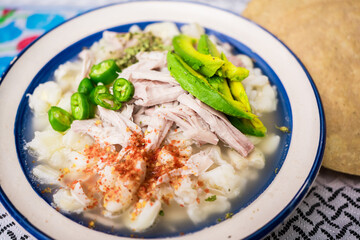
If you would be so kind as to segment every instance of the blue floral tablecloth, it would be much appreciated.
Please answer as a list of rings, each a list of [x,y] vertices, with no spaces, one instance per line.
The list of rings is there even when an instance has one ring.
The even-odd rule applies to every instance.
[[[360,178],[358,177],[337,173],[324,169],[322,169],[314,184],[304,200],[292,214],[270,234],[263,239],[356,239],[360,239]],[[29,44],[46,31],[56,26],[65,20],[81,12],[78,7],[73,9],[70,8],[62,9],[47,7],[42,7],[38,9],[35,7],[31,9],[22,7],[12,8],[1,7],[0,2],[0,77],[14,57]],[[0,240],[13,239],[33,239],[10,215],[0,203]],[[218,1],[205,1],[224,8],[231,9],[239,13],[244,9],[248,0],[244,0],[230,1],[232,0]],[[84,5],[82,11],[89,8]]]
[[[29,44],[38,37],[47,31],[61,23],[65,20],[75,15],[78,11],[73,11],[49,12],[29,10],[6,8],[0,8],[1,15],[0,16],[0,75],[6,68],[14,57]]]

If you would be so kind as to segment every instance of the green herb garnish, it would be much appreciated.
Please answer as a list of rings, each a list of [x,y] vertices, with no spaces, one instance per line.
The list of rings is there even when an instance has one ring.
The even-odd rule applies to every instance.
[[[217,199],[216,195],[212,195],[214,196],[211,196],[205,199],[205,201],[207,201],[211,202],[216,200]]]
[[[119,34],[118,37],[129,41],[131,40],[135,42],[136,42],[136,44],[132,46],[125,49],[123,55],[118,58],[116,62],[118,66],[122,69],[123,69],[137,62],[136,55],[137,53],[141,52],[160,51],[169,50],[167,46],[164,46],[162,41],[161,38],[157,37],[150,32],[143,32],[141,33],[131,33]]]

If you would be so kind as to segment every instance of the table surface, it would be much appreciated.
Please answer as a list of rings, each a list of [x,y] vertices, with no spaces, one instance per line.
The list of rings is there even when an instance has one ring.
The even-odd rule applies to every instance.
[[[360,177],[338,173],[322,168],[317,178],[306,197],[289,217],[264,239],[360,239]],[[31,42],[43,33],[67,19],[90,8],[121,1],[111,0],[101,0],[94,2],[90,0],[79,0],[75,1],[65,0],[61,1],[55,0],[1,0],[0,7],[0,75],[16,55]],[[0,239],[35,239],[21,227],[0,204]],[[198,0],[198,2],[207,3],[216,7],[227,9],[239,14],[244,10],[249,0]]]

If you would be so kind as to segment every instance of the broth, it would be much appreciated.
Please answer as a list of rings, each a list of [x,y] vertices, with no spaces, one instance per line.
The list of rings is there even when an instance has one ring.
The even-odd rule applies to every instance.
[[[249,204],[262,192],[271,181],[280,168],[287,148],[288,148],[289,136],[279,131],[275,126],[289,125],[291,119],[286,118],[288,109],[284,104],[283,96],[280,94],[276,112],[265,114],[260,118],[268,129],[268,134],[273,134],[280,135],[281,138],[279,146],[276,152],[270,155],[266,156],[266,163],[264,168],[259,170],[250,169],[245,171],[243,175],[252,175],[251,179],[248,179],[239,196],[230,200],[231,204],[231,208],[226,212],[210,215],[207,220],[195,225],[189,218],[183,208],[175,204],[170,207],[163,203],[164,216],[159,216],[155,222],[154,226],[144,232],[136,233],[126,228],[121,222],[121,217],[110,219],[101,215],[100,209],[92,210],[79,214],[71,213],[73,214],[64,213],[70,218],[88,227],[91,221],[95,221],[94,229],[112,234],[123,236],[153,237],[170,236],[176,236],[183,233],[187,233],[196,231],[208,226],[218,223],[220,218],[223,222],[226,213],[236,213]],[[39,185],[36,178],[32,175],[31,179],[32,185],[36,190],[48,203],[52,203],[52,195],[57,189],[54,185],[42,184]],[[29,173],[37,164],[35,158],[23,152],[27,156],[23,166]],[[23,128],[22,133],[24,134],[22,137],[29,140],[34,137],[32,130]],[[28,106],[25,111],[28,116],[33,116]],[[222,145],[221,148],[223,152],[229,149]],[[28,118],[23,124],[33,121]],[[51,188],[51,193],[43,190]],[[198,148],[195,152],[200,150]]]

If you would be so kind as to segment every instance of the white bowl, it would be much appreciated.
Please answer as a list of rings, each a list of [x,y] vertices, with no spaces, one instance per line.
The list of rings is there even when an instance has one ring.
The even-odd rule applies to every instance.
[[[250,195],[232,218],[222,222],[199,227],[184,235],[172,236],[181,239],[227,239],[260,238],[266,235],[288,215],[298,205],[309,189],[317,174],[321,163],[325,142],[325,123],[320,98],[311,77],[297,57],[281,42],[268,32],[254,23],[235,14],[205,5],[187,2],[137,1],[103,7],[82,14],[62,24],[41,37],[23,51],[7,70],[1,80],[0,93],[0,184],[0,200],[13,217],[29,232],[38,239],[119,239],[124,238],[99,231],[95,231],[75,222],[54,209],[39,195],[39,191],[30,176],[29,158],[22,146],[31,133],[30,120],[31,114],[27,106],[26,93],[31,93],[39,83],[50,80],[57,66],[76,56],[84,45],[89,46],[101,37],[101,32],[106,29],[125,30],[134,23],[144,26],[151,21],[168,21],[180,23],[198,23],[237,47],[241,51],[255,59],[258,65],[278,89],[282,122],[291,128],[291,134],[283,136],[277,158],[266,171],[267,177],[259,187]],[[156,237],[168,237],[160,234]]]

